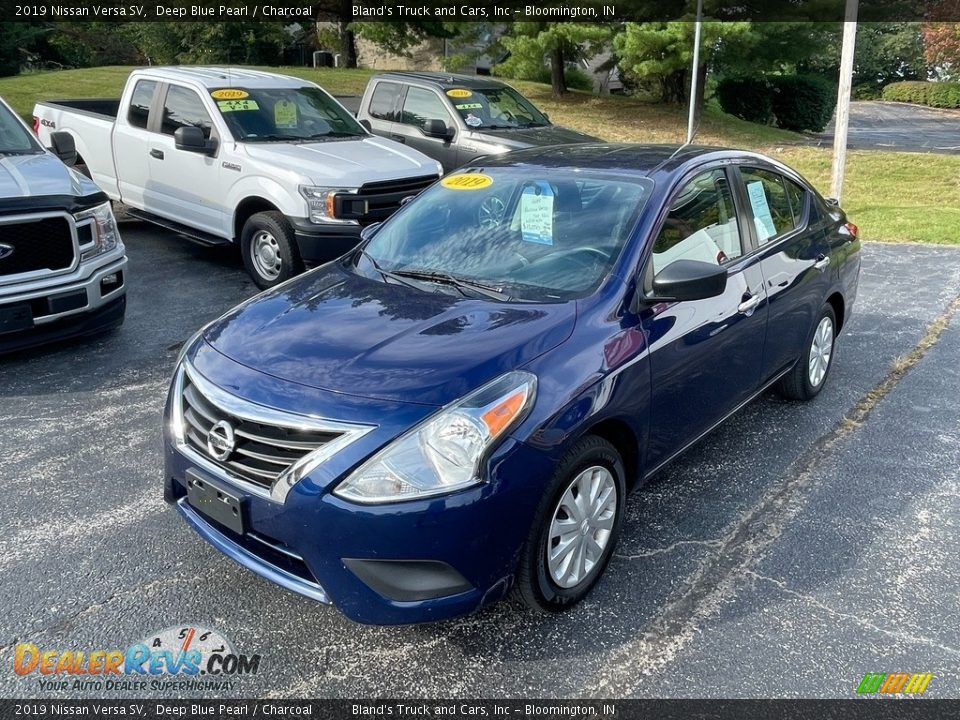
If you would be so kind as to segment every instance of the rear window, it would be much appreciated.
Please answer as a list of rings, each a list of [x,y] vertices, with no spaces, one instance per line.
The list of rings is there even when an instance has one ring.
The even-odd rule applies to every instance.
[[[157,81],[147,80],[139,80],[135,86],[127,116],[129,124],[134,127],[145,129],[147,128],[150,108],[157,84]]]
[[[372,95],[369,110],[369,114],[373,117],[384,120],[391,121],[396,121],[396,107],[401,87],[398,84],[386,82],[380,82],[375,87]]]

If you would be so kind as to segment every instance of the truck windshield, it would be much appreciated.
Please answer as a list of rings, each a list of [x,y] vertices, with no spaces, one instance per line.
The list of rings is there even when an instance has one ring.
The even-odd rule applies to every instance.
[[[0,155],[36,154],[44,151],[26,128],[6,106],[0,103]]]
[[[269,142],[314,141],[368,135],[363,127],[340,105],[321,89],[308,86],[296,88],[224,88],[212,90],[211,95],[235,139],[244,142]]]
[[[467,126],[471,128],[504,129],[536,127],[542,127],[550,124],[547,118],[525,98],[509,87],[478,89],[453,88],[445,92]]]
[[[356,269],[371,277],[382,276],[383,282],[408,282],[415,285],[446,284],[445,290],[518,301],[557,302],[584,296],[596,289],[614,266],[650,194],[652,182],[645,178],[626,178],[572,169],[521,167],[469,169],[448,176],[433,185],[385,223],[356,256]]]

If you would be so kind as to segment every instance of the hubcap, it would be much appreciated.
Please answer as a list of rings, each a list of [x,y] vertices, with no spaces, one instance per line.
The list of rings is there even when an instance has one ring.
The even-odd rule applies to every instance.
[[[608,546],[616,515],[618,498],[616,484],[609,470],[601,466],[593,466],[578,474],[564,492],[553,514],[546,549],[546,559],[551,578],[559,587],[570,588],[582,582],[602,559]]]
[[[808,377],[812,386],[817,387],[821,384],[827,372],[831,359],[833,343],[833,324],[829,317],[824,317],[820,322],[815,332],[811,346],[808,363]]]
[[[258,231],[252,240],[252,253],[253,263],[258,273],[263,277],[269,280],[274,280],[278,278],[282,270],[282,260],[278,242],[272,234],[266,231]]]

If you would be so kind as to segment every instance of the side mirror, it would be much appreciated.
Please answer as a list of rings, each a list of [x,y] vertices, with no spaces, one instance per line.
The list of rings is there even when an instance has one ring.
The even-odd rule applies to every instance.
[[[368,225],[362,228],[360,235],[361,241],[366,241],[373,237],[376,233],[379,228],[382,224],[382,222],[376,222]]]
[[[76,163],[77,155],[74,138],[67,132],[60,131],[51,133],[50,138],[51,145],[50,149],[66,166],[72,166]]]
[[[671,263],[653,278],[652,287],[652,295],[648,300],[659,302],[688,301],[705,299],[721,295],[725,290],[727,279],[727,272],[724,267],[706,262],[682,259]]]
[[[179,150],[204,154],[211,155],[216,151],[217,144],[214,139],[207,140],[201,128],[193,126],[179,127],[174,133],[175,147]]]
[[[421,127],[424,134],[430,137],[438,138],[446,140],[452,139],[454,135],[454,128],[448,127],[444,121],[439,119],[428,119],[423,122]]]

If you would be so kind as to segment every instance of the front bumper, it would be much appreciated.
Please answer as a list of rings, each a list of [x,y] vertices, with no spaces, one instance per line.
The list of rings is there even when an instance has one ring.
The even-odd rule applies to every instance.
[[[301,595],[332,604],[353,621],[375,624],[403,624],[433,621],[471,613],[504,597],[511,587],[519,553],[552,466],[546,455],[510,437],[495,450],[488,464],[488,482],[449,495],[382,505],[361,505],[346,501],[331,493],[339,480],[374,452],[434,409],[425,406],[403,409],[359,399],[348,399],[298,386],[297,401],[350,423],[376,417],[380,426],[336,454],[293,487],[282,503],[248,490],[225,475],[200,466],[180,450],[170,432],[170,401],[165,426],[165,497],[200,535],[228,556],[259,575]],[[242,535],[216,522],[188,505],[186,482],[188,471],[239,496],[247,521]],[[291,397],[283,382],[221,359],[199,364],[209,381],[225,385],[242,388],[246,400],[269,405],[269,398]]]
[[[352,224],[335,224],[323,225],[311,222],[307,219],[287,217],[293,228],[301,259],[308,265],[314,265],[323,263],[339,257],[355,247],[360,241],[361,226]]]
[[[0,334],[0,352],[11,352],[63,339],[94,334],[119,326],[123,322],[126,306],[126,277],[127,261],[122,248],[92,262],[84,263],[71,274],[0,287],[0,307],[15,305],[28,305],[33,318],[33,327]]]

